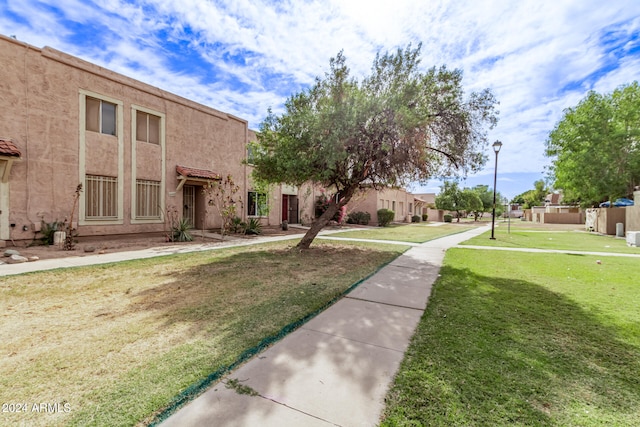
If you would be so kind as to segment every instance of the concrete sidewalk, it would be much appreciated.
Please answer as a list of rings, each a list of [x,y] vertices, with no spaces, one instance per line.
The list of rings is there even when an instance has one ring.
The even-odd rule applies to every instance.
[[[486,231],[488,227],[480,227],[462,233],[442,238],[413,247],[360,285],[345,297],[310,321],[227,376],[225,380],[210,387],[207,391],[175,413],[162,423],[162,427],[181,426],[375,426],[384,408],[384,398],[408,346],[411,337],[426,307],[433,283],[437,277],[446,249]],[[232,378],[257,392],[257,397],[238,393],[224,384]]]

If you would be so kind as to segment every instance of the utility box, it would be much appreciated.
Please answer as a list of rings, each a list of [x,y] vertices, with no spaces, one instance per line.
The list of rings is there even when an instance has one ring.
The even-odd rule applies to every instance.
[[[627,232],[626,241],[628,246],[639,247],[640,247],[640,231],[629,231]]]

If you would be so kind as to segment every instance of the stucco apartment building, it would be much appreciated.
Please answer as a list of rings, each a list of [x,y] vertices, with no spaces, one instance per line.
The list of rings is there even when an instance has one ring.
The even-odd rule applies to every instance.
[[[394,222],[411,222],[411,217],[415,215],[421,216],[428,213],[429,207],[435,198],[435,194],[425,194],[419,195],[413,194],[402,188],[388,188],[380,190],[371,190],[360,195],[354,197],[348,206],[348,213],[360,211],[367,212],[371,215],[371,225],[377,225],[377,211],[380,209],[388,209],[394,212]]]
[[[220,228],[220,218],[212,207],[208,206],[203,189],[210,182],[230,175],[239,187],[237,195],[238,216],[245,220],[258,217],[263,224],[279,225],[283,222],[308,224],[315,218],[315,201],[330,192],[313,185],[274,187],[268,196],[266,210],[251,183],[251,165],[246,163],[248,142],[258,138],[246,120],[200,104],[48,47],[40,48],[0,35],[0,163],[0,246],[10,241],[35,239],[44,223],[69,220],[73,209],[73,223],[79,236],[91,236],[154,233],[166,232],[169,217],[185,218],[197,229]],[[371,213],[372,225],[377,223],[377,210],[383,207],[396,212],[395,221],[407,221],[408,216],[422,213],[424,201],[401,188],[369,192],[352,200],[347,208],[348,212],[365,211]],[[74,211],[74,194],[79,183],[83,188]]]
[[[164,231],[167,212],[189,219],[196,228],[214,228],[220,225],[218,216],[208,211],[202,188],[210,180],[231,175],[240,188],[242,219],[261,215],[250,182],[250,167],[244,164],[248,141],[256,136],[245,120],[194,102],[48,47],[39,48],[0,35],[0,92],[0,241],[32,239],[43,223],[70,219],[75,189],[80,184],[84,185],[73,220],[80,236],[159,232]],[[278,224],[282,213],[276,208],[265,221]],[[273,198],[283,200],[282,192],[279,188]]]

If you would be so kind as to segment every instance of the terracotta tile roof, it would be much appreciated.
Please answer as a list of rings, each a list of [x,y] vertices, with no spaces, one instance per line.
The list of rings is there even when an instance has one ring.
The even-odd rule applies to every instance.
[[[178,174],[187,177],[208,179],[215,180],[219,180],[221,179],[220,175],[214,172],[209,170],[193,168],[176,165],[176,170]]]
[[[10,156],[15,157],[20,157],[21,153],[11,139],[0,138],[0,155]]]

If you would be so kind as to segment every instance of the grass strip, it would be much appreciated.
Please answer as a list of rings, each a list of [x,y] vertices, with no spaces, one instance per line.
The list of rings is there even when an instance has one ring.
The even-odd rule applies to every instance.
[[[453,249],[448,252],[439,279],[388,396],[382,426],[558,426],[640,426],[640,310],[640,295],[637,279],[640,267],[635,259],[610,257],[600,263],[592,256],[529,254]]]
[[[466,231],[479,225],[478,223],[473,225],[453,224],[446,224],[438,226],[433,226],[428,223],[414,223],[410,224],[393,224],[386,227],[370,228],[359,230],[334,233],[327,238],[333,236],[343,238],[351,238],[381,240],[399,241],[413,243],[422,243],[442,237]]]
[[[626,241],[615,237],[580,231],[551,231],[512,229],[509,234],[504,225],[494,231],[495,240],[489,239],[489,232],[468,240],[461,244],[497,247],[528,248],[596,252],[625,253],[640,254],[640,248],[627,246]]]

